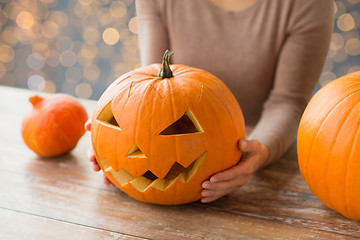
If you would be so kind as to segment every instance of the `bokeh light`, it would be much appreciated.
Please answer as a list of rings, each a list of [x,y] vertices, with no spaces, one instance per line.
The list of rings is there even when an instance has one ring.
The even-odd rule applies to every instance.
[[[86,43],[91,45],[95,45],[99,42],[100,38],[100,34],[98,30],[96,28],[92,27],[87,27],[89,28],[84,29],[83,34],[83,38]]]
[[[18,42],[17,41],[15,34],[15,31],[16,27],[12,26],[8,26],[2,31],[1,36],[2,41],[6,44],[13,45],[14,45]]]
[[[57,92],[62,92],[83,98],[98,99],[106,88],[119,76],[140,66],[137,37],[138,31],[134,0],[0,0],[0,85],[14,86],[52,93]],[[319,83],[318,88],[347,73],[360,70],[360,0],[335,0],[334,5],[334,29],[327,59]]]
[[[43,68],[45,64],[45,60],[43,56],[41,54],[37,53],[30,54],[27,58],[26,62],[30,69],[35,70],[39,70]]]
[[[105,43],[109,45],[114,45],[119,41],[120,37],[120,35],[118,31],[114,28],[108,28],[103,32],[102,36]]]
[[[77,97],[84,98],[89,98],[92,94],[92,88],[89,84],[85,83],[81,83],[77,85],[76,84],[75,94]]]
[[[17,25],[22,28],[26,29],[30,29],[34,24],[35,21],[34,18],[32,14],[26,11],[21,11],[18,15],[17,13],[16,21]]]
[[[0,63],[0,78],[2,78],[6,73],[6,69],[3,63]]]
[[[337,26],[340,30],[345,32],[354,29],[355,25],[355,23],[353,17],[349,14],[344,14],[340,16],[337,21]]]
[[[352,38],[348,40],[347,41],[345,45],[345,51],[348,55],[355,56],[360,55],[360,40],[357,38]]]
[[[65,75],[66,81],[68,81],[72,83],[76,83],[80,81],[82,78],[82,72],[80,68],[74,67],[72,67],[67,69]]]
[[[327,59],[316,90],[317,90],[328,83],[337,78],[360,69],[360,42],[359,38],[360,28],[360,17],[359,13],[360,5],[360,0],[339,0],[334,2],[334,28],[331,41]]]
[[[45,80],[42,76],[38,75],[33,75],[29,77],[27,84],[29,89],[33,90],[42,91],[45,86]]]
[[[129,24],[129,29],[132,33],[136,34],[138,33],[137,22],[137,17],[134,17],[130,19]]]
[[[0,62],[6,63],[9,62],[13,60],[15,54],[13,48],[12,48],[9,46],[4,44],[0,44]]]
[[[98,99],[102,93],[118,76],[139,66],[139,59],[137,47],[137,31],[134,0],[36,0],[32,1],[26,0],[0,0],[0,85],[13,86],[27,88],[38,91],[51,92],[62,92],[83,98]],[[124,66],[121,70],[117,67],[120,63]],[[135,48],[130,50],[124,49],[128,46]]]

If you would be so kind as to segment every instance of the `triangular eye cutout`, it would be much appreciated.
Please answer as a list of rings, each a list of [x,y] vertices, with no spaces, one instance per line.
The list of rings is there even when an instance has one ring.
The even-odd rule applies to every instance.
[[[112,125],[110,126],[120,128],[119,125],[116,120],[113,114],[111,107],[111,102],[105,106],[96,119],[108,125]]]
[[[131,148],[127,155],[127,157],[134,158],[148,158],[145,155],[139,148],[135,143]]]
[[[180,119],[173,123],[165,129],[158,134],[159,135],[176,135],[187,134],[203,132],[203,130],[200,124],[197,120],[192,112],[188,109]]]

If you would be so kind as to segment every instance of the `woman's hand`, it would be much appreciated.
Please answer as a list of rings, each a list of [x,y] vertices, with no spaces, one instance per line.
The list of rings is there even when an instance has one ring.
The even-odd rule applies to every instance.
[[[253,173],[266,163],[269,156],[269,150],[267,146],[256,140],[249,140],[241,139],[238,143],[238,147],[243,153],[241,161],[235,166],[231,168],[221,172],[215,174],[208,180],[203,182],[202,187],[204,188],[202,191],[202,197],[201,202],[206,203],[214,201],[223,196],[235,190],[240,188],[246,184]]]
[[[96,160],[94,151],[92,147],[90,147],[87,154],[89,161],[93,163],[93,170],[96,171],[100,171],[100,169],[101,169]],[[84,127],[86,131],[90,131],[91,129],[91,123],[89,120],[85,123]],[[108,185],[109,185],[113,184],[104,176],[104,183]]]

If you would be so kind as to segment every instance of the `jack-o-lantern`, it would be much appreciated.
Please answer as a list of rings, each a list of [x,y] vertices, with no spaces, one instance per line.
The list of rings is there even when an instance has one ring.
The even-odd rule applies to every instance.
[[[182,65],[169,65],[169,59],[172,53],[166,50],[162,64],[153,64],[130,72],[120,77],[108,87],[99,100],[93,115],[91,129],[92,143],[98,163],[110,181],[124,192],[138,200],[158,204],[181,204],[195,201],[201,198],[201,184],[213,174],[231,167],[240,160],[241,152],[237,146],[238,140],[245,137],[245,128],[243,114],[237,101],[226,85],[213,75],[203,70]]]

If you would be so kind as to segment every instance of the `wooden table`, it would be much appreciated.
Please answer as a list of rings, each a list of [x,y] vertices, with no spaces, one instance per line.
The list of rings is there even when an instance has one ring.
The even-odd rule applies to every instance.
[[[20,127],[23,115],[31,106],[27,99],[35,93],[27,90],[5,87],[0,88],[0,239],[173,239],[354,239],[360,237],[360,222],[347,219],[323,205],[310,191],[300,174],[297,162],[295,145],[288,151],[280,161],[254,175],[246,186],[236,192],[210,204],[195,203],[178,206],[160,206],[139,202],[129,197],[116,188],[103,184],[103,174],[94,172],[85,154],[90,144],[90,134],[86,133],[72,153],[57,158],[47,159],[38,157],[26,147],[21,138]],[[95,101],[81,100],[90,116],[95,105]]]

